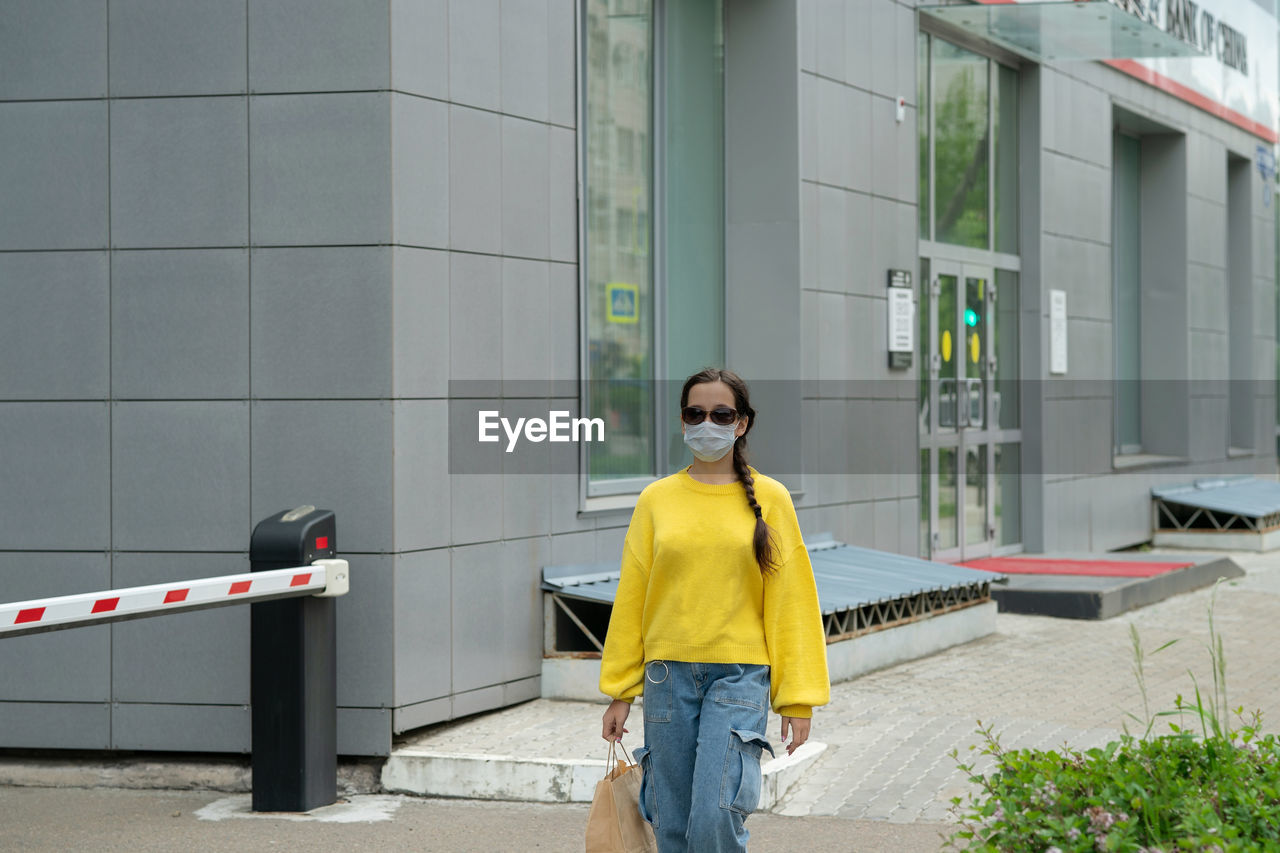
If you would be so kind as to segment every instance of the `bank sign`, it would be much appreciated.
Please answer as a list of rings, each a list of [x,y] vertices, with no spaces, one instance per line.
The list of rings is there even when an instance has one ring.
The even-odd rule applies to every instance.
[[[1277,19],[1250,0],[1109,0],[1113,5],[1201,51],[1201,57],[1157,58],[1110,61],[1114,66],[1185,99],[1274,143],[1280,126],[1280,104],[1277,97]]]

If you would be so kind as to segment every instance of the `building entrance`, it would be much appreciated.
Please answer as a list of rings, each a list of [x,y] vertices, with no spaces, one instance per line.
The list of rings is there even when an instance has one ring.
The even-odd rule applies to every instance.
[[[921,553],[937,560],[956,561],[990,555],[1019,540],[1017,528],[1020,436],[1007,406],[1016,407],[1016,349],[1009,346],[1016,332],[1016,312],[1003,311],[998,305],[998,279],[1004,279],[1011,299],[1017,303],[1016,278],[980,264],[933,259],[922,263],[922,292],[919,340],[921,379],[919,394],[920,440]],[[1008,333],[1000,327],[1004,321],[1015,325]],[[1001,365],[1002,349],[1012,363]]]

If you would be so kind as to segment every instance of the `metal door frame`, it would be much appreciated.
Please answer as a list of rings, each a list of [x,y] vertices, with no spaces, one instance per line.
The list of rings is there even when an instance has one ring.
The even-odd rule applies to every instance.
[[[994,397],[988,383],[996,371],[989,339],[983,347],[983,355],[976,369],[964,357],[968,341],[963,333],[968,279],[984,280],[984,334],[988,333],[990,319],[994,317],[995,287],[994,264],[929,257],[929,281],[922,283],[922,299],[927,300],[924,309],[928,312],[929,338],[920,369],[929,371],[929,431],[920,435],[920,447],[929,451],[929,491],[930,559],[952,562],[992,555],[994,547],[994,460],[998,429],[993,427]],[[942,449],[953,449],[956,454],[956,505],[955,514],[956,546],[944,549],[939,548],[939,454]],[[966,544],[966,504],[964,496],[969,450],[985,446],[983,479],[985,485],[981,543]],[[955,426],[943,431],[941,427],[941,354],[938,350],[938,340],[947,326],[959,340],[956,364],[954,416]],[[949,319],[939,317],[940,276],[954,277],[957,287],[954,316]],[[968,425],[968,407],[970,383],[975,378],[982,383],[982,426],[976,429]]]

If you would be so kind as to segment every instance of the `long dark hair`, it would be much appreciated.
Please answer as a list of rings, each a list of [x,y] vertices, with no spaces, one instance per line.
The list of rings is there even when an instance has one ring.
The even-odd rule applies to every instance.
[[[680,402],[681,409],[687,406],[690,389],[696,385],[719,381],[729,387],[734,396],[734,407],[740,415],[748,419],[746,431],[736,439],[733,449],[733,466],[739,480],[743,484],[748,503],[756,518],[753,539],[754,555],[762,575],[767,575],[776,570],[779,560],[773,532],[762,516],[762,510],[755,496],[754,483],[746,458],[746,438],[755,422],[756,412],[751,408],[747,384],[736,374],[726,369],[706,368],[687,378],[682,388]]]

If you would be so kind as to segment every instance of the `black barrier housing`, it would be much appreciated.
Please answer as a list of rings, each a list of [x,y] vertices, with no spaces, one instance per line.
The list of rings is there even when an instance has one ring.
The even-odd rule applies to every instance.
[[[251,604],[252,810],[267,812],[299,812],[334,803],[337,799],[336,692],[336,604],[334,598],[304,597]],[[336,529],[334,512],[305,507],[281,512],[258,523],[249,546],[252,572],[309,565],[315,560],[335,557]]]

